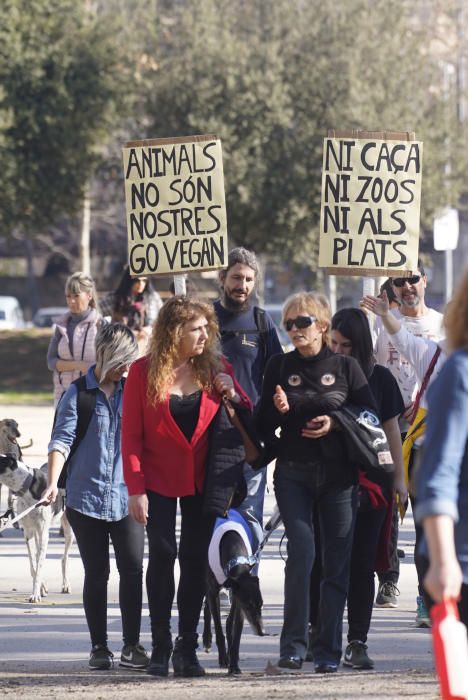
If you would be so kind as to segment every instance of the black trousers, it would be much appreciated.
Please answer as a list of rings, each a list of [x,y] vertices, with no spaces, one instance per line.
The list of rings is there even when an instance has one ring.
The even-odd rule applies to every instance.
[[[354,534],[351,562],[350,579],[347,604],[348,610],[348,642],[356,640],[366,642],[372,615],[375,590],[374,577],[374,570],[379,540],[387,512],[386,508],[377,510],[369,507],[358,510]]]
[[[90,517],[68,507],[66,513],[76,538],[85,573],[83,591],[83,602],[92,645],[107,643],[107,591],[110,568],[109,542],[112,541],[119,575],[119,602],[122,619],[123,637],[124,644],[135,644],[139,642],[142,605],[142,581],[144,542],[144,527],[128,516],[119,521],[110,522]]]
[[[171,609],[175,593],[174,565],[178,555],[180,576],[177,594],[177,602],[179,614],[179,636],[192,636],[196,635],[205,592],[205,586],[208,548],[214,524],[214,516],[205,516],[202,511],[202,495],[198,494],[180,498],[181,520],[181,529],[179,547],[177,549],[176,526],[177,498],[163,496],[148,490],[149,510],[147,528],[149,556],[146,579],[153,645],[159,640],[167,638],[167,633],[170,628]]]
[[[387,513],[386,509],[375,510],[369,507],[358,508],[356,519],[351,557],[349,588],[347,601],[348,623],[348,642],[356,640],[366,642],[371,622],[375,591],[374,570],[379,540]],[[316,557],[312,571],[310,583],[310,625],[318,627],[318,614],[320,591],[321,567],[320,558]],[[316,551],[320,551],[320,536],[318,524],[314,524]]]

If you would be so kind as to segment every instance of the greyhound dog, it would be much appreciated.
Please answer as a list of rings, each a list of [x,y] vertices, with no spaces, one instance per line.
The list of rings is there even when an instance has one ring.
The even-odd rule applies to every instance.
[[[21,436],[18,424],[14,419],[7,419],[0,420],[0,454],[10,454],[14,456],[18,459],[22,458],[21,448],[20,447],[17,440]],[[8,510],[6,513],[16,515],[16,497],[9,490],[7,502]],[[2,486],[0,482],[0,499]],[[14,527],[20,527],[16,522]]]
[[[67,570],[69,550],[73,541],[73,534],[63,509],[63,499],[59,498],[52,506],[40,506],[34,509],[22,518],[22,524],[29,557],[31,574],[33,581],[33,591],[28,601],[38,603],[47,594],[48,590],[42,578],[42,569],[46,556],[49,537],[49,530],[55,520],[60,520],[63,528],[65,541],[64,555],[62,561],[62,593],[71,593],[71,588],[68,579]],[[11,454],[0,454],[0,483],[6,485],[17,497],[17,510],[19,514],[36,504],[40,503],[41,496],[47,485],[47,477],[43,469],[31,468]]]
[[[239,650],[244,618],[250,623],[253,633],[259,636],[265,635],[261,611],[263,602],[260,590],[258,577],[251,574],[251,570],[255,562],[248,539],[239,527],[227,523],[227,527],[216,528],[210,545],[209,559],[210,565],[208,572],[206,598],[208,604],[205,608],[205,627],[203,635],[204,648],[208,651],[211,646],[211,637],[210,612],[213,618],[218,655],[218,662],[220,667],[228,668],[228,674],[240,674],[239,659]],[[220,611],[219,593],[222,586],[232,591],[230,612],[226,621],[226,638],[223,632]],[[244,521],[243,527],[249,527]],[[230,522],[219,519],[222,523]]]

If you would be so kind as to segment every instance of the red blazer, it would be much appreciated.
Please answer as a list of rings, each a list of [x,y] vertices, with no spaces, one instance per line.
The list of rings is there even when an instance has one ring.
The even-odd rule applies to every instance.
[[[130,495],[144,494],[147,489],[167,497],[181,497],[202,492],[205,475],[205,466],[209,445],[209,427],[221,405],[221,395],[214,390],[210,392],[202,391],[198,422],[190,442],[186,438],[172,417],[169,406],[169,397],[155,405],[149,404],[147,398],[147,380],[148,358],[144,356],[132,364],[125,385],[123,401],[122,428],[122,453],[124,478]],[[231,375],[234,381],[236,391],[240,396],[243,404],[251,407],[250,400],[235,379],[231,365],[223,358],[223,371]]]

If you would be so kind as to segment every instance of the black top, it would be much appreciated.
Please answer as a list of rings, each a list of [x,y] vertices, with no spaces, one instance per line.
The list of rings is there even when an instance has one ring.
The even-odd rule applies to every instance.
[[[302,357],[297,349],[282,356],[275,356],[267,364],[258,412],[258,428],[266,442],[273,442],[275,430],[281,426],[281,434],[278,444],[278,457],[297,462],[325,462],[330,469],[330,479],[334,482],[344,482],[355,481],[357,472],[350,470],[343,439],[338,430],[333,430],[326,436],[316,439],[301,437],[301,431],[309,419],[328,414],[346,402],[376,411],[375,401],[365,376],[357,361],[353,358],[334,353],[326,346],[314,357]],[[273,396],[278,383],[287,394],[290,411],[282,416],[273,404]]]
[[[395,378],[389,369],[381,365],[376,364],[368,381],[377,406],[378,415],[382,424],[392,418],[397,417],[403,412],[405,407],[399,386]]]
[[[214,306],[220,328],[222,351],[233,367],[236,379],[247,394],[255,406],[260,394],[265,366],[265,359],[282,352],[282,347],[278,337],[276,329],[270,316],[265,312],[265,333],[260,333],[256,325],[253,306],[239,313],[224,308],[220,301],[215,301]]]
[[[198,390],[193,393],[188,395],[180,396],[176,394],[171,394],[169,404],[171,414],[179,428],[186,438],[188,442],[190,442],[198,422],[202,391]]]

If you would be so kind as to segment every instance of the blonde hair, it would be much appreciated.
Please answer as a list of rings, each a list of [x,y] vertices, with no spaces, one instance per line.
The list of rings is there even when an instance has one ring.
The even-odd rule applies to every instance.
[[[322,294],[315,292],[298,292],[288,297],[284,304],[282,312],[282,319],[283,323],[286,316],[293,307],[301,312],[305,312],[308,315],[315,316],[320,325],[324,326],[323,337],[324,344],[328,344],[330,339],[331,314],[331,308],[327,298]]]
[[[138,353],[138,344],[132,331],[126,325],[119,323],[112,324],[103,324],[97,334],[95,339],[96,355],[96,368],[100,377],[99,384],[103,383],[111,370],[120,368],[125,365],[129,365],[137,359]]]
[[[94,281],[92,277],[80,271],[78,271],[69,276],[65,285],[65,294],[77,294],[81,292],[86,292],[91,295],[89,306],[99,311],[98,301],[96,289]]]
[[[468,348],[468,266],[464,272],[456,288],[452,298],[446,308],[444,316],[444,323],[448,345],[451,351],[461,348]]]
[[[153,331],[147,355],[149,361],[148,368],[148,375],[147,398],[151,404],[164,400],[173,383],[174,362],[178,356],[178,352],[184,324],[200,317],[206,318],[208,325],[206,330],[208,335],[202,354],[191,358],[189,362],[192,367],[195,379],[202,389],[211,391],[214,375],[221,370],[221,352],[219,338],[219,330],[214,310],[212,305],[186,296],[174,296],[164,303],[153,326]]]

